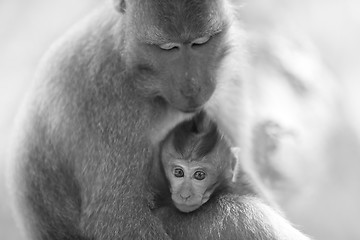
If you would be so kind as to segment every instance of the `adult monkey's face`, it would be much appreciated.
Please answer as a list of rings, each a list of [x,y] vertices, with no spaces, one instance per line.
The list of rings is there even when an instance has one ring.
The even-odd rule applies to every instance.
[[[126,2],[125,18],[126,30],[125,49],[128,69],[137,75],[135,83],[144,95],[164,100],[173,107],[184,112],[194,112],[202,108],[214,91],[216,86],[216,72],[228,48],[224,41],[224,36],[227,30],[227,23],[222,0],[134,0]]]

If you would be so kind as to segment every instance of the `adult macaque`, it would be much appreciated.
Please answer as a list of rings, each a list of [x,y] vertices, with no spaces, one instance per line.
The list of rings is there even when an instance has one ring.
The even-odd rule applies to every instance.
[[[187,239],[223,239],[229,236],[242,239],[307,239],[287,222],[276,212],[256,198],[225,194],[210,200],[198,214],[183,218],[178,216],[168,218],[165,213],[161,219],[167,219],[166,225],[151,211],[154,195],[149,185],[148,170],[152,163],[153,150],[174,126],[205,108],[232,143],[246,149],[246,144],[239,139],[246,139],[247,125],[237,123],[238,119],[246,123],[246,117],[241,114],[242,109],[246,109],[246,104],[233,97],[233,102],[223,96],[243,96],[241,91],[245,78],[241,75],[243,55],[241,31],[227,0],[114,0],[117,11],[112,7],[105,7],[93,14],[56,44],[44,60],[21,114],[10,160],[14,163],[12,176],[14,193],[26,237],[32,239],[93,239],[99,240],[122,239],[169,239],[183,236]],[[216,115],[216,111],[226,105],[233,110],[233,114]]]
[[[208,201],[211,196],[215,193],[224,191],[231,192],[232,185],[233,171],[236,159],[226,141],[222,139],[215,125],[207,120],[208,124],[203,123],[203,117],[199,115],[195,120],[186,121],[178,126],[167,136],[162,145],[160,152],[161,166],[168,182],[172,201],[176,208],[183,212],[190,212],[195,210]],[[159,197],[164,197],[168,194],[159,192]],[[161,174],[162,171],[158,170],[153,174]],[[159,184],[155,184],[155,189]]]

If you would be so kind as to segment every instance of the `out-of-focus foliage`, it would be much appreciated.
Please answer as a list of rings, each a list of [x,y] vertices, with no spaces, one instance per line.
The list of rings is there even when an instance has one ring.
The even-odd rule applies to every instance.
[[[321,95],[305,97],[301,102],[292,96],[287,96],[288,90],[280,90],[285,84],[274,85],[282,79],[266,72],[260,87],[266,90],[256,94],[257,98],[266,98],[256,109],[263,114],[268,109],[274,110],[270,106],[275,104],[278,108],[276,116],[282,116],[280,121],[285,120],[284,125],[294,123],[295,135],[291,132],[281,139],[280,148],[275,154],[274,159],[279,160],[279,169],[288,174],[288,178],[294,180],[294,184],[300,184],[301,193],[288,191],[288,198],[295,198],[290,201],[279,201],[289,218],[316,239],[342,239],[351,240],[360,239],[360,232],[357,219],[360,213],[360,150],[359,140],[360,120],[360,97],[358,93],[360,89],[360,44],[360,2],[352,1],[325,1],[321,0],[311,1],[280,0],[276,1],[254,0],[256,6],[251,8],[252,12],[247,12],[250,16],[250,24],[256,25],[261,29],[255,29],[262,39],[271,27],[281,32],[294,33],[301,44],[310,39],[315,43],[314,57],[304,61],[298,59],[309,54],[298,55],[296,50],[302,47],[294,45],[294,51],[282,54],[280,49],[288,49],[287,42],[280,38],[276,40],[265,40],[274,43],[267,50],[276,55],[285,57],[282,62],[305,77],[310,69],[317,69],[319,62],[327,67],[325,75],[318,74],[318,78],[311,78],[310,87]],[[267,96],[269,90],[277,92],[272,99]],[[328,74],[334,75],[335,82],[327,81]],[[279,102],[271,102],[267,99],[276,100]],[[272,157],[265,159],[272,162]],[[283,115],[279,114],[279,110],[283,111]]]

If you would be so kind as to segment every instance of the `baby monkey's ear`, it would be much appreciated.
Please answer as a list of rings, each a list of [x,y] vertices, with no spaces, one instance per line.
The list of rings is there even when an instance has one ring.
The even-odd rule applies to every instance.
[[[115,9],[119,12],[121,13],[125,13],[126,9],[126,1],[124,0],[113,0]]]
[[[231,147],[230,149],[233,155],[235,156],[236,160],[239,158],[241,150],[239,147]]]
[[[239,161],[239,158],[241,150],[239,147],[231,147],[230,149],[232,154],[231,158],[230,163],[232,174],[234,174],[235,166],[236,168],[237,161]]]

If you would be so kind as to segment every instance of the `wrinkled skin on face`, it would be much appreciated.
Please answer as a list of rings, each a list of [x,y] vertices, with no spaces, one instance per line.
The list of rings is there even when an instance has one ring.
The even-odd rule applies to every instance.
[[[216,73],[222,60],[226,54],[228,47],[224,40],[228,24],[223,12],[223,7],[216,1],[172,1],[166,1],[166,4],[161,1],[136,1],[129,5],[127,11],[129,18],[126,18],[125,24],[129,24],[128,31],[132,39],[128,39],[125,43],[125,56],[127,56],[127,70],[132,71],[136,76],[134,83],[143,95],[162,99],[174,108],[183,112],[195,112],[201,109],[210,98],[216,87]],[[188,12],[198,12],[189,16]]]
[[[208,201],[217,183],[217,175],[215,170],[211,164],[195,161],[189,161],[178,159],[170,159],[164,169],[168,180],[169,180],[170,186],[171,197],[175,206],[182,212],[190,212],[195,210]]]

